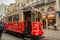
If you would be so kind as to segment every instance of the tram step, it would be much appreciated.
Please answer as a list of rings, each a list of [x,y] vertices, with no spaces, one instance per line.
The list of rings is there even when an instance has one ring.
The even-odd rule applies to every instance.
[[[27,38],[31,38],[31,35],[26,35],[25,37]]]

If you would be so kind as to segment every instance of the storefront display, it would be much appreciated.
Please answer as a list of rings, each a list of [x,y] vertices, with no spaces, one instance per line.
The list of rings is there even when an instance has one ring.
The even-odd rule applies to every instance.
[[[46,14],[42,14],[43,26],[44,29],[46,29]]]
[[[54,12],[53,12],[46,14],[42,14],[43,26],[43,28],[47,28],[46,23],[47,22],[48,23],[47,26],[48,24],[48,29],[54,29],[54,23],[56,23],[56,13]],[[46,20],[47,18],[47,21]]]
[[[54,23],[56,23],[56,13],[49,13],[48,16],[48,28],[50,29],[54,29]]]
[[[55,14],[51,13],[49,14],[48,15],[48,19],[50,19],[50,20],[55,18],[55,15],[57,14],[53,13]]]

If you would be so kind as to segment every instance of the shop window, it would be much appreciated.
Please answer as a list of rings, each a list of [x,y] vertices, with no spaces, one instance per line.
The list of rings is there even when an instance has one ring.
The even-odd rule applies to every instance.
[[[8,16],[8,21],[11,22],[12,20],[12,16],[10,16],[9,18]]]
[[[19,15],[14,15],[13,20],[14,21],[19,21]]]
[[[26,1],[28,4],[30,0],[26,0]]]
[[[6,18],[5,17],[4,22],[8,22],[8,18]]]

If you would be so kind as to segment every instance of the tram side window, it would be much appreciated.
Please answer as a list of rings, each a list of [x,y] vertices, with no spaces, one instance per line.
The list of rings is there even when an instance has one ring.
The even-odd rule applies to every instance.
[[[12,20],[12,16],[10,16],[9,18],[8,16],[8,21],[11,22]]]
[[[6,18],[5,17],[4,22],[8,22],[8,18]]]
[[[19,15],[14,15],[13,20],[14,21],[19,21]]]
[[[37,16],[36,11],[33,11],[33,21],[37,21],[37,17],[35,16]]]

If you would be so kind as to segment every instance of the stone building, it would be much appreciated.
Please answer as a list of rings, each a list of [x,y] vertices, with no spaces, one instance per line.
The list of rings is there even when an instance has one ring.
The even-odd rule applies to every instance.
[[[6,14],[9,14],[14,12],[18,10],[17,7],[16,3],[13,3],[8,6]]]

